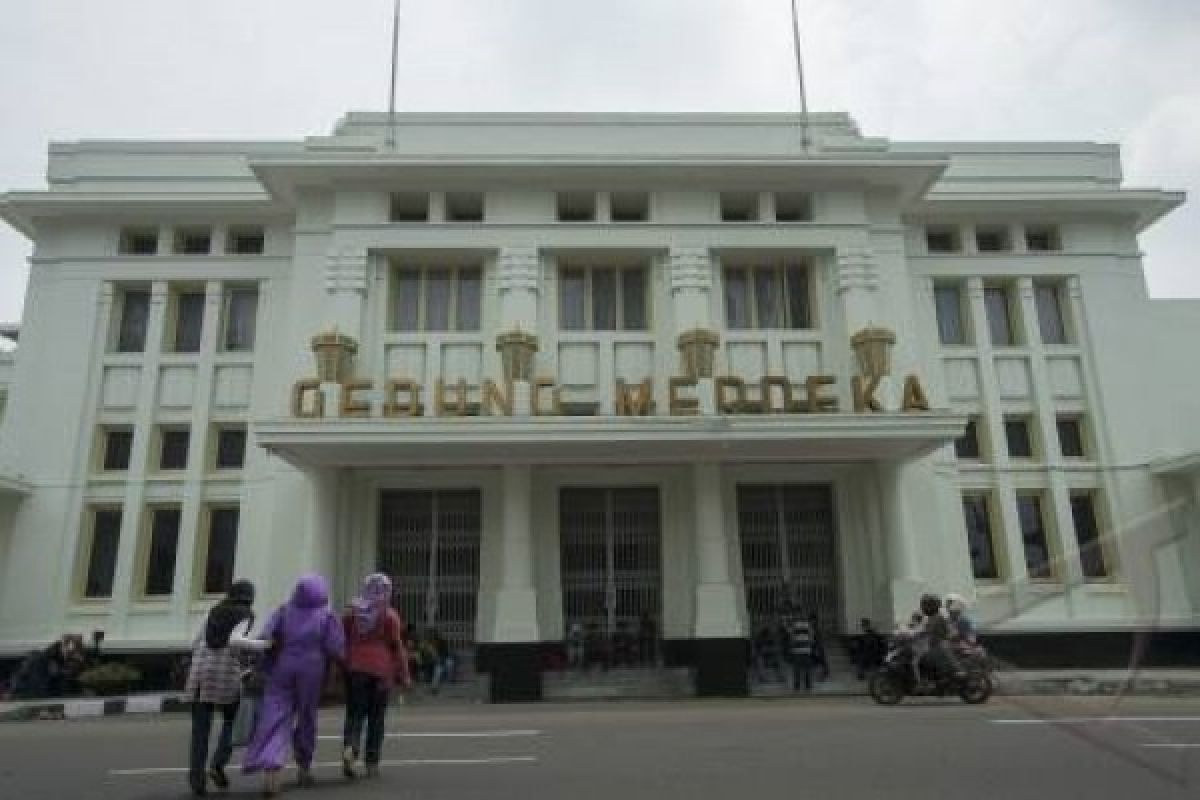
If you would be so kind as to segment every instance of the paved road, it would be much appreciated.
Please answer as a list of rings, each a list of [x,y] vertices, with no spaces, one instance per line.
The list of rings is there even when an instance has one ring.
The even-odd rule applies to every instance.
[[[967,798],[971,800],[1064,797],[1150,800],[1200,796],[1200,700],[1064,700],[996,701],[981,709],[955,704],[917,704],[888,709],[855,700],[714,701],[661,705],[597,705],[397,709],[393,712],[382,778],[347,785],[336,770],[338,714],[323,714],[319,755],[318,788],[284,794],[305,800],[332,798],[579,800],[822,798]],[[0,799],[142,800],[185,797],[183,766],[187,728],[186,716],[0,724]],[[258,781],[237,777],[232,797],[256,797]]]

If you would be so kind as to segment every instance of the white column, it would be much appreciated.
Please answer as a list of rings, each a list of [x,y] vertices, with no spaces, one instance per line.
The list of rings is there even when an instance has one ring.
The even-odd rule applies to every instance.
[[[880,312],[877,301],[879,278],[874,256],[870,249],[864,247],[838,249],[836,259],[836,291],[842,302],[847,338],[870,325],[881,325]]]
[[[693,464],[692,475],[694,503],[698,582],[696,589],[695,638],[741,638],[745,636],[739,612],[741,599],[734,585],[730,555],[730,536],[726,529],[720,465],[713,463]]]
[[[527,465],[509,465],[502,468],[503,502],[500,588],[496,597],[495,614],[491,642],[527,643],[539,641],[536,592],[534,585],[534,554],[532,530],[532,468]]]
[[[905,465],[900,462],[881,462],[878,467],[881,507],[883,514],[883,531],[886,541],[888,567],[890,575],[889,584],[893,610],[896,621],[902,621],[918,605],[919,597],[926,587],[917,565],[914,524],[910,513],[909,502],[904,475]]]

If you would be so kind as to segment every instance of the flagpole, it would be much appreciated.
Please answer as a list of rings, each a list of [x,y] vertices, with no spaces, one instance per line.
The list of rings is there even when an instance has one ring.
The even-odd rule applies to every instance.
[[[793,46],[801,109],[801,141],[803,152],[808,153],[811,146],[808,106],[801,48],[800,30],[799,23],[798,0],[791,0]]]
[[[398,63],[398,39],[400,8],[400,0],[394,0],[393,7],[393,18],[391,52],[391,68],[389,94],[387,148],[395,151],[396,143],[396,94]]]

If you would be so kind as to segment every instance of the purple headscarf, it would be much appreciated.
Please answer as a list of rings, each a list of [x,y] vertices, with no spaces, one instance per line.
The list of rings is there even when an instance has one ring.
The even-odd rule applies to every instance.
[[[352,606],[355,617],[357,630],[361,633],[367,633],[373,631],[390,605],[392,597],[392,584],[389,576],[379,573],[369,575],[365,578],[359,596],[353,601]]]
[[[317,574],[309,574],[302,577],[297,583],[290,600],[283,608],[278,623],[285,642],[295,642],[324,620],[329,599],[328,583],[325,578]]]

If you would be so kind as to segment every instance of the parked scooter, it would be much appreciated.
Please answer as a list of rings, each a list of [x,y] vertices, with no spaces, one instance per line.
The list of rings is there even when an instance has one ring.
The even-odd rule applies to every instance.
[[[881,705],[896,705],[907,696],[932,696],[941,697],[957,695],[968,704],[985,704],[992,694],[993,686],[987,653],[980,645],[963,646],[956,650],[956,656],[962,671],[958,674],[940,674],[928,663],[922,663],[914,670],[914,638],[910,635],[899,635],[892,638],[883,665],[870,677],[869,690],[874,700]]]

